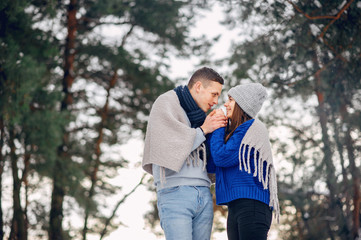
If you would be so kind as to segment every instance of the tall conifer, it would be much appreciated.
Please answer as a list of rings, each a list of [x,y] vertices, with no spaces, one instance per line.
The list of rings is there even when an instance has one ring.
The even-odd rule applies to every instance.
[[[357,150],[360,146],[360,103],[361,29],[361,7],[359,1],[248,1],[240,3],[225,1],[229,8],[227,23],[238,29],[252,24],[253,28],[247,30],[247,40],[234,44],[230,63],[234,68],[232,84],[249,80],[261,82],[273,90],[272,112],[267,111],[270,126],[280,129],[290,129],[291,142],[281,143],[280,139],[275,138],[275,143],[283,157],[293,166],[294,171],[286,174],[281,171],[280,194],[283,199],[283,213],[292,212],[293,220],[287,223],[292,231],[285,232],[284,239],[347,239],[355,239],[360,231],[360,161],[356,161]],[[304,109],[314,120],[305,124],[302,119]],[[325,184],[323,191],[316,187]],[[296,215],[289,209],[296,209]]]

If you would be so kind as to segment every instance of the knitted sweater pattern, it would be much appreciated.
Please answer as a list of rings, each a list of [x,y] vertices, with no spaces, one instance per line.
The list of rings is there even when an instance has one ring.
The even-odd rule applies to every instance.
[[[216,200],[218,205],[224,205],[236,199],[245,198],[258,200],[268,205],[273,208],[278,222],[279,220],[279,206],[277,192],[277,185],[276,176],[273,164],[272,154],[268,136],[268,132],[263,123],[256,119],[252,119],[240,125],[226,143],[224,144],[225,128],[221,128],[216,130],[208,137],[207,142],[210,153],[208,157],[207,171],[211,173],[216,173]]]

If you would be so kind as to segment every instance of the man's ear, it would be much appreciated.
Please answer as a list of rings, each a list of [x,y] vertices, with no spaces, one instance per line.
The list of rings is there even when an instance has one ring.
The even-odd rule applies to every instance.
[[[200,91],[202,86],[202,82],[201,81],[198,81],[194,84],[194,88],[198,94]]]

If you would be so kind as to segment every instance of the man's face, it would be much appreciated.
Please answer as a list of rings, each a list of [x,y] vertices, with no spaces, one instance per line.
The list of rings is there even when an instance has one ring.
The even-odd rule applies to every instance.
[[[203,87],[205,86],[199,80],[193,87],[194,93],[195,93],[193,97],[199,107],[205,112],[206,112],[211,109],[212,106],[218,104],[218,99],[221,93],[222,88],[222,84],[218,83],[219,82],[210,81],[210,82],[207,87]]]

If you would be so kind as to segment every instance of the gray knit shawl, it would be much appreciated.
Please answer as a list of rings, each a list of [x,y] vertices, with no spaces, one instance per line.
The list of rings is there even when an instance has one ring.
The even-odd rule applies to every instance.
[[[273,163],[273,159],[271,147],[269,139],[268,132],[265,126],[259,119],[255,119],[253,123],[250,127],[242,140],[239,150],[239,168],[251,174],[250,153],[252,152],[248,150],[248,156],[245,156],[246,151],[241,152],[244,147],[248,145],[256,150],[254,151],[259,153],[259,157],[254,157],[254,166],[255,168],[253,174],[254,177],[258,177],[259,182],[261,182],[265,190],[269,188],[270,194],[270,201],[269,206],[273,207],[275,214],[277,222],[279,222],[280,208],[279,210],[278,193],[277,182],[275,168]],[[267,166],[265,170],[266,172],[265,177],[263,174],[264,170],[263,167],[265,161]]]
[[[142,166],[145,171],[152,174],[152,163],[174,171],[179,172],[191,152],[196,135],[196,129],[189,126],[187,118],[176,94],[175,90],[171,90],[161,95],[160,95],[154,103],[151,110],[148,122],[145,141]]]

